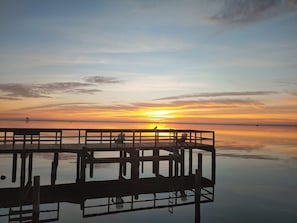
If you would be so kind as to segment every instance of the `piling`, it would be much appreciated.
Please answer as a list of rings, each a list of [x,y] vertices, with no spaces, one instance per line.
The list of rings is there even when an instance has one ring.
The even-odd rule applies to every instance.
[[[202,154],[199,153],[198,156],[198,169],[196,169],[195,174],[195,223],[200,223],[201,216],[200,213],[200,198],[201,194],[202,180],[201,181],[202,175]]]
[[[17,168],[17,153],[13,153],[13,158],[12,173],[12,183],[15,183],[16,182]]]
[[[33,222],[39,222],[40,206],[40,176],[34,176],[33,194]]]

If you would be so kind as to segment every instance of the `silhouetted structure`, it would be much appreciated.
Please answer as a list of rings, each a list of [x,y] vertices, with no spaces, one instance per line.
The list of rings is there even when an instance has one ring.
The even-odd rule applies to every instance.
[[[9,212],[1,217],[9,216],[9,220],[22,221],[45,222],[56,221],[59,217],[59,202],[67,202],[80,204],[84,217],[89,217],[114,213],[166,207],[171,213],[175,206],[195,204],[196,222],[200,222],[200,203],[213,201],[215,178],[215,159],[214,132],[208,131],[184,130],[138,130],[66,129],[0,129],[1,139],[0,153],[9,153],[13,155],[12,166],[12,182],[16,182],[18,157],[20,157],[21,163],[20,186],[16,188],[0,188],[0,208],[9,208]],[[60,152],[76,154],[76,183],[56,185],[59,157]],[[38,176],[32,180],[33,153],[53,153],[53,159],[51,167],[51,185],[40,185]],[[118,179],[107,181],[86,181],[86,173],[88,169],[91,180],[94,174],[94,167],[95,163],[118,163]],[[197,155],[197,163],[193,163],[193,150],[202,150],[211,152],[211,180],[202,176],[202,154]],[[56,203],[56,208],[45,212],[53,212],[57,214],[55,218],[40,220],[41,206],[50,203]],[[144,170],[144,162],[151,162],[155,177],[147,178],[141,178],[141,174]],[[160,161],[167,162],[168,175],[160,175]],[[101,157],[100,153],[114,151],[118,156]],[[145,194],[151,194],[153,198],[142,201],[139,196]],[[157,193],[169,193],[168,198],[158,198]],[[99,202],[98,205],[89,205],[88,200],[95,199]],[[105,211],[91,213],[96,206]],[[23,205],[32,205],[32,210],[22,209]],[[138,206],[143,202],[152,202],[152,205]],[[164,200],[168,200],[168,204],[164,205]],[[185,160],[186,156],[188,158],[187,167]],[[78,135],[72,133],[78,131]],[[126,173],[129,168],[130,174]],[[84,144],[80,144],[83,139]],[[162,200],[162,204],[157,203]],[[193,199],[188,201],[189,197]],[[77,138],[78,142],[74,143]]]

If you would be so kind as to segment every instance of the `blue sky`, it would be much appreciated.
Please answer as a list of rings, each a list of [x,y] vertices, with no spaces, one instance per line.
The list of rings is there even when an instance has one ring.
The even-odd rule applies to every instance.
[[[297,110],[296,88],[297,80],[297,0],[230,0],[142,1],[138,0],[82,1],[21,1],[1,0],[0,5],[0,92],[1,116],[7,118],[29,116],[41,118],[54,110],[60,118],[70,107],[77,112],[65,118],[86,117],[97,119],[106,117],[121,118],[142,118],[138,114],[148,111],[165,110],[176,114],[177,121],[190,120],[200,121],[204,118],[221,119],[226,111],[229,115],[226,120],[246,121],[250,119],[257,122],[265,117],[264,114],[269,113],[267,122],[282,122],[295,123],[294,114]],[[205,106],[209,108],[202,111],[198,109]],[[120,108],[118,114],[114,108]],[[255,114],[253,118],[247,116],[251,114]],[[130,114],[131,109],[137,113]],[[206,114],[214,114],[209,118]]]

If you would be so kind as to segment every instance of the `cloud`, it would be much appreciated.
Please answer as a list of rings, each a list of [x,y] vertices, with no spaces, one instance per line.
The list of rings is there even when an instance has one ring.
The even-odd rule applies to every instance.
[[[18,98],[7,96],[0,96],[0,100],[21,100]]]
[[[244,92],[219,92],[203,93],[185,94],[176,96],[172,96],[155,99],[156,100],[175,100],[189,98],[214,97],[234,96],[253,96],[266,95],[278,93],[275,91],[246,91]]]
[[[84,89],[84,87],[89,87],[94,85],[90,83],[72,82],[52,82],[54,83],[36,84],[22,84],[16,83],[4,84],[0,84],[0,92],[2,92],[5,94],[0,97],[9,99],[28,98],[50,98],[52,94],[59,93],[90,93],[99,92],[102,90],[96,89]]]
[[[47,110],[51,108],[56,108],[68,106],[78,106],[91,105],[91,103],[79,103],[75,102],[73,103],[60,103],[46,104],[38,106],[31,106],[19,108],[18,110],[40,110],[44,109]]]
[[[218,23],[226,24],[247,23],[256,21],[289,13],[297,10],[297,0],[224,0],[222,6],[217,14],[211,17],[209,20]]]
[[[114,77],[96,76],[89,76],[84,78],[83,77],[84,81],[80,82],[54,82],[48,83],[30,84],[14,83],[10,83],[0,84],[0,92],[4,93],[4,95],[0,95],[0,100],[17,100],[21,98],[50,98],[54,94],[58,93],[81,94],[92,94],[103,91],[94,87],[99,84],[112,84],[124,82]]]
[[[98,76],[90,76],[83,79],[87,82],[99,84],[111,84],[120,83],[124,81],[118,79],[114,77],[110,77]]]

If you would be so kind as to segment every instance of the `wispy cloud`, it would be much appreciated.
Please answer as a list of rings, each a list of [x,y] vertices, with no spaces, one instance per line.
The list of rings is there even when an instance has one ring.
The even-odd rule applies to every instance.
[[[52,94],[58,93],[62,93],[73,92],[73,91],[81,93],[91,93],[85,90],[87,89],[82,89],[80,88],[92,86],[93,85],[89,83],[73,82],[52,82],[54,83],[36,84],[24,84],[16,83],[0,84],[0,91],[4,93],[5,94],[1,97],[13,99],[14,98],[47,98],[51,97]],[[92,93],[97,92],[102,90],[92,89],[91,91]]]
[[[110,77],[98,76],[90,76],[83,79],[87,82],[99,84],[109,84],[120,83],[124,81],[118,79],[114,77]]]
[[[0,100],[21,100],[19,98],[7,96],[0,96]]]
[[[57,82],[33,84],[13,83],[8,83],[0,84],[0,96],[0,100],[17,100],[21,98],[50,98],[54,94],[58,93],[79,94],[92,94],[97,93],[103,91],[97,88],[97,85],[104,84],[112,84],[121,83],[122,81],[118,79],[113,77],[95,76],[89,76],[84,78],[83,77],[84,81],[80,82]]]
[[[220,8],[218,13],[211,17],[210,20],[214,22],[226,24],[244,23],[248,23],[276,16],[293,12],[297,10],[297,0],[224,0],[221,8]]]
[[[278,92],[274,91],[245,91],[243,92],[212,92],[202,93],[186,94],[174,96],[165,97],[156,99],[154,100],[175,100],[189,98],[198,98],[213,97],[217,97],[236,96],[253,96],[266,95],[275,94]]]

